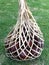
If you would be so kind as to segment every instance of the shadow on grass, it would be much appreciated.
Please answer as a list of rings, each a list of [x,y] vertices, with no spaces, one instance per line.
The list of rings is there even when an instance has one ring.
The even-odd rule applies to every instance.
[[[7,58],[4,54],[4,59],[1,60],[3,61],[1,65],[44,65],[44,61],[40,56],[38,59],[25,61],[20,61],[12,60],[9,58]]]

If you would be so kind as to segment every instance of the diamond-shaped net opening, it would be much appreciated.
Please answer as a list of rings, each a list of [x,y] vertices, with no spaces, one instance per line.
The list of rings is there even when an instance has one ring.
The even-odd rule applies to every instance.
[[[8,35],[5,41],[6,55],[11,58],[18,60],[25,60],[34,59],[40,56],[42,52],[44,44],[43,35],[40,29],[33,16],[32,15],[32,14],[29,10],[27,6],[25,1],[24,0],[20,0],[19,2],[20,4],[20,8],[18,20],[16,25],[15,25],[13,29]]]

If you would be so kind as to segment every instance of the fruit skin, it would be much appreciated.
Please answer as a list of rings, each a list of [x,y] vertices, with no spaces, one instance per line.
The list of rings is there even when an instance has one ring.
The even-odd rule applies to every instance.
[[[35,58],[37,56],[40,54],[36,53],[36,50],[37,50],[37,52],[40,52],[41,50],[38,48],[32,43],[32,40],[30,40],[30,42],[28,43],[29,44],[29,46],[27,45],[26,49],[22,46],[22,48],[21,49],[19,49],[20,48],[19,43],[16,43],[16,45],[14,45],[15,43],[11,44],[11,47],[9,47],[9,45],[6,42],[7,45],[5,47],[7,51],[8,54],[12,53],[12,55],[9,56],[10,57],[11,56],[13,59],[26,60],[29,59],[29,57]],[[38,47],[43,48],[43,46],[42,43],[39,44],[39,43],[36,42],[36,41],[34,42]],[[41,42],[39,39],[37,39],[37,37],[35,36],[35,39]],[[17,49],[19,49],[18,52],[20,53],[18,57]],[[30,50],[31,47],[33,48]],[[30,55],[33,54],[34,56]],[[25,42],[27,44],[27,42]],[[23,52],[23,50],[25,51]],[[33,50],[35,50],[34,52]],[[28,52],[28,51],[30,51]],[[30,54],[30,53],[32,53]],[[40,45],[41,44],[41,45]],[[15,52],[14,51],[15,51]],[[14,52],[14,53],[13,52]],[[20,53],[21,52],[21,53]],[[30,52],[30,53],[29,53]],[[28,55],[28,56],[27,56]]]

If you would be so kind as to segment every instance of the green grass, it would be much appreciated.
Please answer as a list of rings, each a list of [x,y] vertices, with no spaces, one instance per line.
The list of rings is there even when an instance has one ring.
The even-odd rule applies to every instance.
[[[38,58],[34,60],[30,61],[20,62],[12,60],[6,57],[5,54],[4,40],[4,39],[7,35],[9,32],[13,27],[16,23],[18,14],[18,8],[19,10],[18,5],[18,0],[0,0],[0,65],[49,65],[49,0],[27,0],[28,5],[37,22],[41,29],[43,33],[45,41],[44,49],[42,55]]]

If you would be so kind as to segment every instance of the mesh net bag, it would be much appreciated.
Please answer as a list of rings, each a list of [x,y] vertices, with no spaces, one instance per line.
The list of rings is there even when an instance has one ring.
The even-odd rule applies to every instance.
[[[32,15],[32,14],[27,6],[26,2],[24,1],[26,0],[19,0],[19,3],[20,7],[18,19],[16,25],[14,26],[12,31],[8,34],[6,40],[5,38],[5,43],[6,55],[11,58],[17,60],[27,60],[34,59],[40,56],[42,52],[44,44],[43,34],[42,33],[40,29],[33,16]]]

